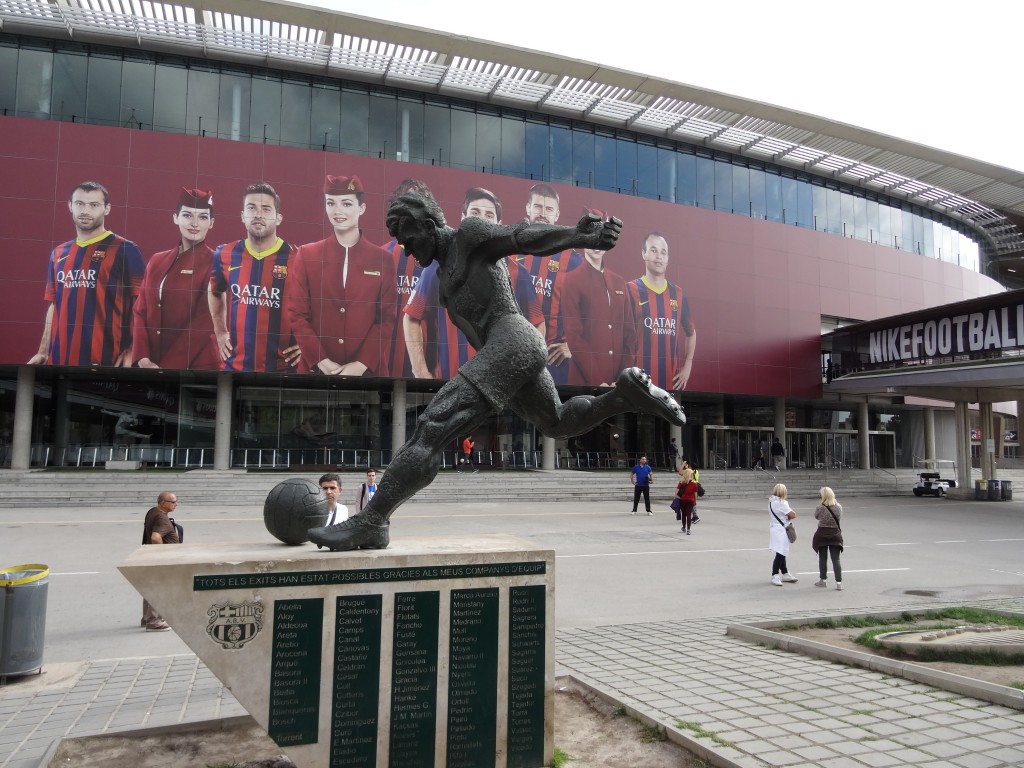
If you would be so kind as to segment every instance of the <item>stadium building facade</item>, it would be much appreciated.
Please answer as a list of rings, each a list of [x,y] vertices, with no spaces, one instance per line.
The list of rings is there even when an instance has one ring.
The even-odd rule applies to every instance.
[[[505,466],[617,464],[642,451],[661,458],[672,436],[699,466],[747,466],[763,442],[780,436],[793,466],[908,466],[928,452],[951,453],[952,406],[903,396],[849,396],[828,392],[831,358],[822,351],[821,334],[855,323],[1001,292],[1013,283],[1024,240],[1018,221],[1024,210],[1021,174],[799,113],[545,54],[278,2],[168,4],[139,11],[132,4],[23,0],[0,6],[0,147],[7,178],[0,238],[8,255],[0,288],[0,390],[5,466],[92,465],[116,458],[179,466],[380,465],[405,440],[422,406],[474,351],[445,315],[433,275],[402,254],[383,226],[389,197],[410,186],[433,195],[453,225],[473,214],[510,228],[532,221],[573,225],[587,211],[624,220],[623,236],[614,250],[509,259],[510,280],[522,310],[548,338],[551,373],[564,397],[597,391],[623,365],[639,364],[680,397],[690,419],[681,432],[646,416],[623,417],[566,444],[545,440],[510,409],[474,432],[482,462]],[[184,254],[182,213],[206,215],[205,246]],[[264,251],[251,246],[262,217],[273,219]],[[1016,418],[1006,420],[1005,455],[1016,456]],[[926,421],[937,426],[938,448],[925,448]],[[270,214],[248,213],[250,204],[270,198]],[[102,227],[89,229],[89,204],[103,214]],[[170,362],[170,337],[185,350]]]

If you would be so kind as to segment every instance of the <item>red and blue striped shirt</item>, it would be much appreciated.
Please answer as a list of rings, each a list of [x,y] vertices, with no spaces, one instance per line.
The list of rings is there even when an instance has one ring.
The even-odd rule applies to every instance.
[[[434,262],[421,272],[419,282],[403,312],[414,320],[421,323],[424,329],[424,355],[428,366],[437,379],[451,380],[463,364],[473,357],[475,352],[462,331],[455,326],[439,299],[438,263]]]
[[[62,244],[51,252],[44,298],[53,304],[48,364],[114,366],[123,352],[131,352],[133,308],[134,301],[140,292],[145,266],[142,254],[136,244],[110,231],[84,242],[73,240]]]
[[[550,344],[564,341],[564,330],[562,326],[560,311],[560,300],[563,282],[566,274],[579,266],[583,261],[583,256],[575,250],[566,250],[550,256],[517,255],[508,259],[508,264],[514,290],[524,315],[536,326],[540,320],[535,321],[536,315],[526,309],[520,297],[524,278],[528,276],[530,282],[526,285],[532,285],[532,298],[546,325],[546,342]]]
[[[211,291],[216,294],[230,293],[227,322],[233,348],[231,354],[222,364],[222,369],[241,372],[274,372],[288,369],[280,350],[293,344],[290,326],[283,308],[284,288],[288,273],[288,262],[295,249],[279,238],[273,247],[260,253],[251,252],[245,239],[218,246],[213,258],[210,281]]]
[[[659,291],[650,286],[645,276],[627,283],[630,302],[636,322],[638,345],[636,364],[647,371],[656,385],[664,389],[672,389],[672,380],[685,361],[686,339],[694,334],[694,329],[687,297],[680,287],[669,282]]]

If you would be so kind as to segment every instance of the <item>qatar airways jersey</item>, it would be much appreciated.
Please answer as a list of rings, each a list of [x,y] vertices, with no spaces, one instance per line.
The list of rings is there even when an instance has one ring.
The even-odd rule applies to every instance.
[[[451,380],[463,364],[473,357],[475,352],[462,331],[455,326],[439,299],[438,263],[434,262],[421,272],[416,288],[403,311],[412,319],[421,323],[424,329],[424,354],[428,367],[442,380]]]
[[[645,276],[626,284],[636,324],[638,346],[636,364],[647,371],[656,385],[665,389],[672,389],[672,378],[685,361],[686,339],[694,334],[694,329],[687,298],[679,286],[669,282],[658,292],[649,285]]]
[[[394,257],[396,267],[398,300],[396,306],[396,323],[388,351],[391,362],[391,376],[398,378],[414,378],[406,347],[402,321],[404,308],[418,284],[423,267],[414,258],[409,256],[395,238],[383,247]]]
[[[145,265],[140,249],[132,242],[111,232],[83,242],[73,240],[60,245],[51,252],[44,298],[54,306],[47,363],[57,365],[114,365],[121,354],[132,349],[133,304],[140,291]]]
[[[294,249],[280,238],[272,248],[257,254],[249,250],[246,239],[219,245],[213,257],[210,281],[211,291],[216,294],[229,293],[227,321],[232,347],[231,355],[221,364],[224,370],[244,372],[272,372],[288,368],[279,350],[291,345],[291,332],[283,308],[284,288],[288,273],[288,263]]]
[[[539,326],[545,319],[541,298],[534,285],[534,281],[530,273],[524,266],[521,259],[534,257],[517,256],[506,259],[506,265],[509,273],[512,290],[521,314],[525,316],[532,325]]]
[[[521,274],[528,276],[533,288],[534,297],[546,324],[546,340],[548,344],[564,341],[564,331],[561,326],[560,309],[560,301],[562,285],[566,274],[580,265],[583,260],[582,255],[574,250],[566,250],[550,256],[517,255],[508,259],[510,272],[513,278],[513,287],[518,291],[522,279]]]

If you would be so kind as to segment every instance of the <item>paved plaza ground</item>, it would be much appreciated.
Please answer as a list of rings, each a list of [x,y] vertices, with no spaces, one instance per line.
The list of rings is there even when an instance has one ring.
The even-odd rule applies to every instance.
[[[790,569],[801,581],[780,588],[770,584],[767,499],[703,500],[692,536],[683,535],[666,507],[651,517],[629,515],[630,501],[624,488],[622,500],[558,504],[407,504],[392,520],[392,537],[506,532],[556,550],[557,672],[574,677],[638,715],[685,735],[715,765],[859,768],[888,765],[969,768],[1024,765],[1024,714],[1017,710],[876,673],[746,643],[724,634],[727,623],[961,604],[1024,609],[1024,568],[1019,557],[1024,536],[1024,502],[958,502],[926,498],[856,498],[843,506],[845,591],[815,588],[817,558],[810,549],[812,503],[795,501],[800,537],[790,557]],[[172,633],[147,633],[138,627],[142,601],[115,568],[139,543],[145,508],[60,508],[44,510],[0,509],[0,567],[38,561],[51,567],[45,655],[48,684],[39,695],[23,695],[16,684],[0,690],[0,768],[33,768],[54,740],[65,734],[155,726],[243,714],[237,703]],[[269,541],[259,509],[191,505],[181,497],[177,518],[186,525],[186,542]]]

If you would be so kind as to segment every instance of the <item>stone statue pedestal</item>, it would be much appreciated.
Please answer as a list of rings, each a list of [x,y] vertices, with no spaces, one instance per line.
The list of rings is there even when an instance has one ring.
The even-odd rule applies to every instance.
[[[296,547],[274,544],[192,544],[140,547],[118,568],[300,768],[399,766],[530,768],[550,764],[553,758],[554,614],[554,553],[509,536],[399,538],[386,550],[331,553],[308,544]]]

